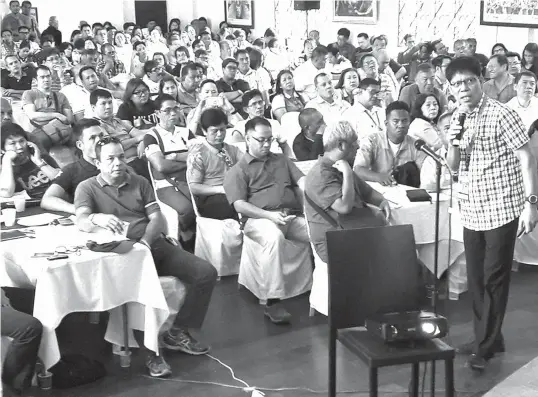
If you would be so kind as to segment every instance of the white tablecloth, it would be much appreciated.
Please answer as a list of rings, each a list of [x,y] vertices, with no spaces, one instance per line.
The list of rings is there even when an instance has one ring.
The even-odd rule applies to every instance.
[[[149,248],[137,243],[127,254],[103,253],[81,250],[81,255],[70,254],[68,259],[49,261],[45,258],[31,258],[35,252],[51,252],[58,246],[85,245],[86,241],[95,238],[94,234],[81,232],[74,226],[46,226],[34,228],[36,239],[27,238],[2,242],[3,263],[0,267],[0,279],[3,286],[35,288],[34,316],[42,322],[44,329],[39,355],[48,369],[61,359],[55,330],[65,315],[80,311],[110,311],[110,317],[105,339],[114,344],[123,345],[123,338],[121,306],[127,303],[129,318],[129,329],[144,330],[144,345],[151,350],[158,352],[158,336],[159,330],[168,317],[169,312]],[[137,346],[131,331],[128,339],[130,346]]]

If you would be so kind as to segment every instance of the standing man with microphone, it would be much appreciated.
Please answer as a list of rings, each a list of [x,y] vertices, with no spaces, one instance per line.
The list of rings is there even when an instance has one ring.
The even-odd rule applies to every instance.
[[[459,170],[457,194],[461,219],[464,229],[464,241],[469,289],[472,298],[474,341],[456,348],[458,353],[471,355],[468,364],[473,370],[485,370],[488,361],[497,353],[504,352],[504,342],[501,331],[509,293],[510,275],[516,237],[531,232],[538,222],[537,198],[538,188],[537,163],[530,150],[529,139],[519,116],[508,107],[484,95],[480,82],[481,66],[474,57],[459,57],[447,66],[446,75],[458,104],[447,138],[449,142],[447,160],[452,170]],[[458,123],[459,113],[467,113],[463,126]]]

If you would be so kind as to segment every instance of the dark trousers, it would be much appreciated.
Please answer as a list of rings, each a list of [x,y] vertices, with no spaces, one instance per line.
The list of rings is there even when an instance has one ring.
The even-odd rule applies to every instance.
[[[13,338],[6,356],[3,367],[2,376],[2,382],[10,388],[20,391],[30,387],[35,368],[39,346],[41,341],[42,331],[43,327],[40,321],[30,315],[17,311],[11,307],[5,306],[1,308],[1,335]]]
[[[507,305],[515,241],[518,227],[518,219],[515,220],[498,228],[485,231],[475,231],[464,228],[464,241],[469,291],[471,295],[472,303],[475,340],[475,352],[482,357],[491,356],[492,348],[502,341],[501,329]]]
[[[238,216],[232,205],[230,205],[227,199],[225,194],[215,194],[217,195],[205,196],[199,196],[195,197],[196,202],[197,206],[200,216],[215,219],[221,220],[228,219],[233,219],[238,220]]]
[[[173,328],[200,328],[202,325],[207,312],[213,290],[218,276],[215,268],[208,262],[182,249],[181,247],[173,245],[163,238],[160,238],[152,244],[151,249],[152,254],[156,267],[159,276],[171,276],[175,277],[185,284],[187,289],[185,300],[174,321]]]
[[[156,193],[159,200],[176,210],[178,214],[179,226],[182,231],[186,231],[194,227],[195,223],[195,218],[194,209],[191,200],[190,191],[187,182],[176,181],[176,187],[165,187],[157,190]]]

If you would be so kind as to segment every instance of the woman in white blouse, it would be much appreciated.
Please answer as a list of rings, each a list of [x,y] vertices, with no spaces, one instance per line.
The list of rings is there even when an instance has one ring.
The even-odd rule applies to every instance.
[[[282,49],[280,42],[277,38],[271,38],[268,42],[266,51],[265,52],[265,59],[264,64],[265,68],[269,71],[273,79],[275,79],[280,71],[290,68],[290,60],[287,51]]]
[[[341,99],[347,101],[350,105],[354,105],[354,98],[358,91],[358,87],[360,82],[360,78],[358,73],[356,69],[352,68],[347,68],[341,72],[340,78],[335,87],[335,89],[340,95]]]
[[[437,151],[446,144],[446,138],[443,132],[438,128],[437,124],[441,111],[439,100],[434,94],[419,94],[416,99],[411,114],[412,120],[413,120],[409,128],[409,135],[415,139],[419,139],[424,140],[427,145]]]

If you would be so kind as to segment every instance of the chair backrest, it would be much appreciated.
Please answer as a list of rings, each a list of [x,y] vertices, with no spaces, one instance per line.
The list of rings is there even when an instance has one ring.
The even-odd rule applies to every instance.
[[[288,142],[291,148],[293,145],[293,141],[297,135],[301,132],[301,128],[299,124],[298,118],[299,116],[299,112],[287,112],[282,116],[281,121],[281,132],[283,136]]]
[[[360,326],[364,325],[365,319],[375,314],[419,309],[424,292],[419,263],[417,257],[413,229],[411,225],[390,226],[332,231],[327,232],[328,265],[329,279],[329,324],[332,330]]]

